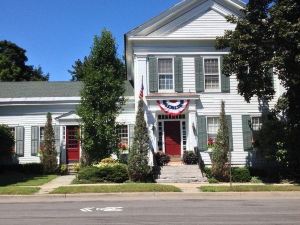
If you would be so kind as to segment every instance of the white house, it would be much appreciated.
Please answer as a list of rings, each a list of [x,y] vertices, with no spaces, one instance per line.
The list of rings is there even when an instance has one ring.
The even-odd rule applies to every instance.
[[[128,100],[124,109],[117,119],[120,124],[119,134],[123,143],[130,145],[133,134],[133,127],[141,86],[144,85],[144,99],[149,132],[154,152],[161,151],[175,158],[181,157],[184,151],[199,149],[202,157],[206,164],[210,164],[210,158],[207,143],[215,138],[218,130],[221,100],[225,101],[226,113],[230,130],[230,142],[232,150],[232,163],[238,165],[246,164],[252,145],[252,132],[249,125],[254,129],[259,129],[261,122],[261,108],[259,102],[254,98],[249,104],[237,93],[237,81],[234,75],[229,78],[223,75],[221,69],[223,56],[229,51],[215,49],[215,40],[217,36],[223,35],[225,30],[234,29],[234,25],[227,22],[224,16],[232,14],[238,16],[242,15],[240,9],[244,8],[244,3],[238,0],[185,0],[138,27],[128,32],[125,36],[125,50],[128,80],[126,84],[126,91],[125,95]],[[80,100],[80,90],[83,85],[79,82],[0,82],[0,124],[6,124],[10,126],[15,135],[16,142],[15,149],[21,163],[39,162],[38,152],[43,141],[43,128],[45,124],[47,111],[52,113],[57,147],[62,162],[68,163],[80,160],[81,145],[77,137],[79,131],[80,119],[75,112]],[[274,75],[275,97],[268,105],[272,108],[282,92],[278,79]]]

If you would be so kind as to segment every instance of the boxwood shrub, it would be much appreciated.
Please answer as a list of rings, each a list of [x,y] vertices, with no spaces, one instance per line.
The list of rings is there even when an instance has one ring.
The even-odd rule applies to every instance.
[[[250,172],[248,168],[246,167],[235,167],[233,168],[232,169],[232,181],[235,182],[250,182],[251,178]]]
[[[183,155],[183,162],[188,165],[196,164],[198,163],[198,159],[199,159],[197,155],[192,151],[185,151]]]
[[[78,182],[81,183],[98,183],[107,182],[120,183],[124,182],[129,179],[127,165],[118,163],[114,163],[116,164],[111,164],[99,167],[92,166],[88,167],[81,168],[78,173],[77,178]]]

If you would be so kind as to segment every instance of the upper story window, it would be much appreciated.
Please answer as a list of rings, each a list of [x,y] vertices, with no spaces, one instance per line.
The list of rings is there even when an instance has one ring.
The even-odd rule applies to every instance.
[[[159,86],[159,90],[166,91],[175,89],[174,88],[174,80],[173,59],[171,58],[159,58],[158,61],[158,72]]]
[[[251,120],[252,127],[253,131],[258,131],[260,130],[262,126],[262,122],[261,117],[252,117]]]
[[[205,90],[218,90],[220,87],[220,75],[219,62],[219,58],[204,58],[204,67],[205,85]]]
[[[208,143],[214,143],[217,136],[217,134],[219,127],[219,117],[208,117],[207,120],[207,129]]]

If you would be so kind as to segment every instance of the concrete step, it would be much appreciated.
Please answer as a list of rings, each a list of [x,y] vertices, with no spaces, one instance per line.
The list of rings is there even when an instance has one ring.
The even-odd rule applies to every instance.
[[[184,178],[168,179],[157,179],[156,182],[159,183],[196,183],[207,182],[207,179],[203,177],[201,178]]]
[[[66,166],[68,166],[68,174],[73,175],[77,174],[77,173],[74,168],[75,164],[76,163],[70,163]]]

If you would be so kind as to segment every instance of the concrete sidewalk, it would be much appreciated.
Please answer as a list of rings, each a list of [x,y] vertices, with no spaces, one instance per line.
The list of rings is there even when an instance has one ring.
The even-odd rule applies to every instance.
[[[34,195],[40,195],[47,194],[54,190],[54,189],[59,187],[60,186],[66,186],[70,185],[75,178],[75,175],[66,175],[62,176],[59,176],[51,181],[39,187],[42,188]]]

